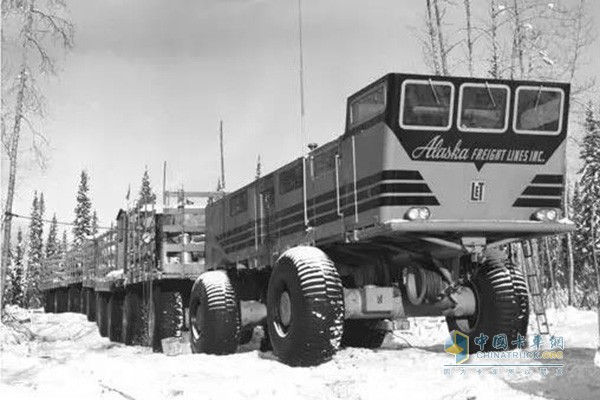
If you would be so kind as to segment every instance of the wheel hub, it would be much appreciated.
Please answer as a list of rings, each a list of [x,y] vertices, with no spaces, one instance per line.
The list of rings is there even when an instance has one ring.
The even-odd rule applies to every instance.
[[[281,296],[280,300],[279,309],[280,320],[282,325],[286,327],[290,326],[291,318],[291,303],[289,293],[286,291],[284,291]]]
[[[203,315],[201,311],[201,307],[198,306],[196,312],[192,315],[191,328],[194,339],[199,339],[200,335],[203,318]]]

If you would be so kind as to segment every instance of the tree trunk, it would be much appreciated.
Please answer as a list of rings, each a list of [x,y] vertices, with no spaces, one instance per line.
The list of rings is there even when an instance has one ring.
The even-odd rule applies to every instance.
[[[428,34],[430,39],[431,49],[431,56],[434,67],[435,75],[440,75],[440,68],[438,56],[438,49],[436,35],[433,23],[431,0],[426,0],[427,12],[427,20]]]
[[[433,0],[434,9],[435,15],[438,40],[440,55],[441,70],[443,75],[448,75],[447,61],[447,57],[444,40],[442,26],[442,16],[439,7],[439,0]]]
[[[513,41],[513,48],[511,66],[511,79],[514,78],[514,59],[516,56],[518,63],[520,73],[518,78],[522,79],[524,75],[523,46],[523,39],[521,21],[521,11],[519,7],[518,0],[513,0],[514,13],[515,17],[515,25]]]
[[[576,18],[577,24],[576,22],[575,37],[573,47],[573,53],[571,61],[569,68],[570,81],[573,81],[576,72],[578,68],[579,56],[581,52],[582,48],[582,42],[583,20],[585,16],[585,4],[584,0],[580,0],[578,5]]]
[[[6,201],[4,209],[3,228],[2,258],[1,263],[0,284],[3,293],[5,288],[7,270],[9,261],[12,223],[12,211],[16,179],[18,154],[18,150],[21,131],[21,125],[24,114],[24,107],[25,93],[29,72],[27,54],[27,38],[31,33],[33,25],[33,4],[31,4],[29,10],[26,15],[22,47],[22,63],[20,71],[16,97],[14,122],[8,151],[9,163],[9,173],[7,189]],[[0,293],[0,313],[3,312],[2,293]]]
[[[490,74],[492,78],[496,79],[500,78],[499,54],[499,48],[497,34],[498,25],[497,20],[497,7],[496,0],[491,0],[491,25],[490,29],[492,38],[492,56],[490,70]]]
[[[467,40],[468,58],[468,62],[469,76],[474,76],[473,63],[473,45],[472,36],[471,13],[471,5],[470,0],[464,0],[465,10],[466,15],[467,33]]]

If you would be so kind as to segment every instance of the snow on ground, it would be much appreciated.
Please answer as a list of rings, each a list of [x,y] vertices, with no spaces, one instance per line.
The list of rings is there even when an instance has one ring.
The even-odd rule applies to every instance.
[[[449,367],[451,375],[444,375],[444,365],[453,365],[453,357],[444,352],[443,345],[448,335],[444,321],[439,318],[411,319],[411,329],[388,336],[382,350],[342,349],[331,362],[312,368],[292,368],[278,362],[271,353],[260,353],[258,349],[260,332],[234,356],[216,356],[187,354],[171,357],[152,353],[149,349],[113,343],[99,336],[95,323],[87,322],[85,316],[71,313],[58,314],[22,313],[11,325],[19,327],[19,332],[0,325],[0,342],[2,346],[0,393],[2,398],[21,399],[194,399],[365,399],[402,398],[474,400],[479,399],[600,399],[600,369],[593,366],[598,337],[597,318],[595,312],[572,309],[550,310],[548,315],[553,334],[565,337],[565,352],[563,376],[556,376],[554,368],[549,368],[548,376],[541,376],[538,366],[530,369],[531,375],[525,375],[526,367],[518,367],[509,375],[509,367],[500,367],[496,376],[487,367]],[[531,363],[541,367],[541,361],[516,360],[518,364]],[[491,361],[472,359],[468,365]]]

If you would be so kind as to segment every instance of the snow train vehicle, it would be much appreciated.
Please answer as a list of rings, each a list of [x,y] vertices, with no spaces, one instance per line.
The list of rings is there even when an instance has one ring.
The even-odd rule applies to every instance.
[[[528,287],[519,268],[509,261],[505,249],[510,242],[571,231],[574,225],[560,215],[564,187],[569,85],[558,83],[466,78],[390,73],[347,98],[346,131],[336,139],[321,146],[311,145],[308,154],[206,205],[205,272],[195,281],[190,298],[189,322],[192,351],[226,355],[235,351],[239,343],[247,341],[254,325],[263,323],[268,341],[278,358],[289,365],[315,365],[330,359],[340,346],[380,347],[387,331],[406,316],[445,315],[449,329],[468,335],[473,353],[475,336],[505,333],[511,343],[518,335],[526,335],[529,312]]]
[[[329,360],[341,346],[379,348],[386,333],[411,316],[444,315],[450,331],[459,331],[469,337],[470,351],[476,351],[475,336],[506,334],[510,345],[519,335],[526,336],[529,313],[529,290],[520,268],[507,258],[506,245],[536,237],[570,232],[575,226],[560,214],[566,173],[565,160],[570,86],[562,83],[484,79],[389,73],[348,98],[345,133],[322,146],[311,145],[307,154],[233,192],[164,192],[163,209],[145,203],[119,212],[116,227],[61,257],[45,260],[46,280],[40,285],[46,296],[46,309],[51,312],[80,311],[97,322],[101,334],[128,344],[147,344],[161,351],[164,340],[188,330],[193,353],[229,354],[251,339],[255,326],[262,325],[265,333],[261,348],[270,348],[282,362],[295,366],[315,365]],[[191,197],[208,198],[205,209]]]

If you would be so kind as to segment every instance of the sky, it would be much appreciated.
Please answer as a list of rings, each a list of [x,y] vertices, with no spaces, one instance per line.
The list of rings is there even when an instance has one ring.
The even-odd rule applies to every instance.
[[[14,212],[28,216],[34,189],[45,193],[47,216],[55,212],[60,221],[72,221],[80,170],[86,169],[90,176],[92,202],[102,225],[107,227],[126,203],[125,197],[130,185],[133,196],[138,193],[144,168],[148,168],[154,190],[158,194],[162,189],[163,161],[167,162],[167,189],[214,190],[219,176],[219,120],[224,120],[226,182],[228,190],[234,190],[254,178],[258,154],[266,173],[301,155],[299,82],[298,19],[298,0],[129,0],[79,1],[69,0],[70,17],[76,26],[75,47],[61,62],[60,77],[48,79],[43,85],[48,106],[43,129],[50,142],[48,167],[43,171],[29,163],[20,170]],[[346,97],[388,72],[428,73],[414,29],[421,25],[424,6],[420,1],[381,0],[369,2],[354,0],[303,0],[303,37],[306,101],[306,124],[309,141],[323,144],[344,132]],[[587,69],[597,75],[594,66],[600,64],[600,49],[597,43],[589,51]],[[590,2],[592,13],[600,16],[600,2]],[[27,151],[29,143],[24,141],[21,148]]]

